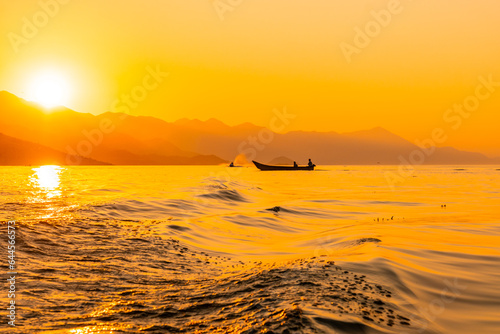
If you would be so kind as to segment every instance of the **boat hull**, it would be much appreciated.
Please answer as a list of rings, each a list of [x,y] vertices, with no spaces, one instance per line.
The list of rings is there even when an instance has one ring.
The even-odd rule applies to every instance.
[[[292,166],[285,166],[267,165],[254,161],[252,161],[256,167],[260,170],[265,171],[286,171],[301,170],[310,171],[314,170],[314,166],[300,166],[296,167]]]

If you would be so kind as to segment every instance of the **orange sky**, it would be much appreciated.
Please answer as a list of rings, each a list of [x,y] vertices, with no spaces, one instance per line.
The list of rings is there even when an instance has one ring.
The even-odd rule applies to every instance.
[[[73,93],[66,106],[79,111],[97,114],[124,105],[121,96],[139,88],[150,70],[158,68],[170,74],[157,86],[154,81],[147,81],[151,89],[131,113],[159,117],[171,122],[182,117],[205,119],[213,117],[232,125],[248,121],[260,125],[267,125],[275,108],[285,107],[297,117],[287,130],[307,130],[347,132],[381,126],[411,141],[428,138],[435,127],[444,128],[448,138],[442,145],[500,156],[500,137],[497,133],[500,122],[500,87],[481,87],[480,76],[500,83],[499,2],[494,0],[471,1],[389,0],[358,1],[232,0],[178,0],[122,1],[72,0],[11,1],[1,0],[1,5],[0,88],[25,98],[32,74],[46,68],[56,69],[67,76]],[[477,108],[465,116],[446,111],[454,105],[472,101],[477,89],[488,97],[480,100]],[[362,30],[372,28],[369,46],[355,40],[357,27]],[[39,24],[35,31],[26,28],[26,22]],[[357,52],[345,57],[346,45]],[[374,12],[378,14],[383,26],[375,21]]]

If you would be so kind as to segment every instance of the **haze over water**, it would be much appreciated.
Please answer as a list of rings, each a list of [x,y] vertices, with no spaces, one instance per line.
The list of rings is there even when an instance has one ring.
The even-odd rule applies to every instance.
[[[393,191],[386,182],[384,172],[397,169],[390,166],[325,166],[313,172],[261,172],[253,168],[199,167],[44,167],[0,167],[1,221],[17,219],[18,295],[18,330],[25,332],[52,331],[58,333],[158,332],[255,333],[265,330],[276,333],[496,333],[500,328],[500,228],[498,217],[500,170],[493,166],[475,167],[432,166],[420,168]]]

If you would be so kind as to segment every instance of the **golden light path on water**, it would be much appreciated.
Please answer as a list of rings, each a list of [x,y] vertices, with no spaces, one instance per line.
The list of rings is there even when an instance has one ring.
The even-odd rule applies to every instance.
[[[31,180],[38,186],[38,188],[42,191],[46,192],[46,197],[50,199],[51,198],[62,195],[59,189],[60,185],[60,175],[62,168],[58,166],[54,165],[47,165],[32,169],[35,172]]]
[[[107,334],[116,333],[121,330],[125,329],[130,326],[124,326],[118,327],[108,326],[104,324],[101,325],[89,326],[82,328],[69,330],[69,332],[67,333],[74,334]]]
[[[66,202],[67,196],[64,195],[63,176],[67,169],[56,165],[44,165],[39,167],[31,168],[31,175],[29,176],[30,194],[27,199],[28,203],[35,205],[37,205],[37,209],[31,212],[36,216],[36,219],[62,219],[66,216],[68,211],[75,207],[78,204],[69,205]]]

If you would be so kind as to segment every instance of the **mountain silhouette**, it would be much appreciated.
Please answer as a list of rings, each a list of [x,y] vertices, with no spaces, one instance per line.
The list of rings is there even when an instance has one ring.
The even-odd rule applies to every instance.
[[[279,156],[281,157],[277,157],[268,162],[269,165],[293,165],[294,161],[293,160],[283,156]]]
[[[42,145],[17,139],[0,133],[0,166],[5,166],[14,165],[14,166],[27,165],[104,165],[105,163],[91,159],[80,157],[70,156],[64,153]],[[72,163],[72,161],[77,161],[77,163]]]
[[[120,114],[106,113],[96,116],[89,114],[81,113],[65,108],[58,108],[46,114],[40,106],[21,99],[3,90],[0,94],[0,131],[7,135],[23,140],[36,143],[70,155],[72,164],[84,164],[88,162],[80,157],[93,159],[116,165],[209,165],[225,163],[226,161],[211,154],[204,155],[181,150],[160,136],[155,136],[155,124],[160,120],[149,117],[137,117]],[[102,124],[110,124],[106,131],[102,131]],[[163,127],[157,131],[163,131]]]
[[[106,112],[98,115],[77,112],[66,108],[59,108],[48,113],[36,104],[25,101],[3,90],[0,94],[0,132],[8,136],[45,146],[76,158],[74,164],[84,161],[76,161],[79,156],[117,165],[162,165],[166,164],[205,165],[226,163],[245,153],[247,160],[270,161],[279,156],[289,157],[299,164],[305,164],[310,157],[316,164],[399,164],[408,159],[416,152],[423,152],[418,146],[380,127],[348,133],[301,131],[294,131],[286,133],[273,133],[263,127],[247,123],[234,126],[229,126],[216,119],[210,119],[206,121],[185,119],[169,122],[149,116],[136,116],[119,113]],[[491,159],[480,153],[461,151],[451,147],[436,147],[430,155],[425,154],[424,164],[499,164],[500,159]]]

